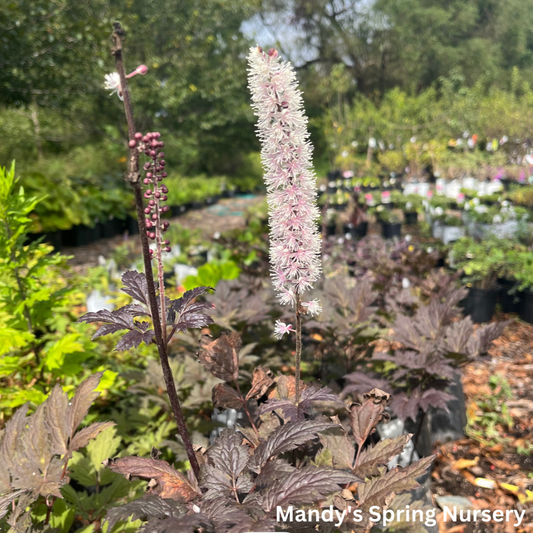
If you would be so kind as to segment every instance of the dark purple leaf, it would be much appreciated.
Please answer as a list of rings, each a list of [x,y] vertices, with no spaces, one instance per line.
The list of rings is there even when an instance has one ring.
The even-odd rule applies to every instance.
[[[154,331],[150,329],[149,331],[143,332],[137,330],[133,330],[128,332],[120,339],[115,348],[117,350],[126,350],[138,347],[143,341],[147,346],[151,343],[154,337]]]
[[[108,531],[111,531],[116,524],[121,521],[126,521],[130,518],[133,520],[141,520],[146,521],[152,519],[179,518],[183,516],[187,513],[187,508],[183,504],[171,499],[164,499],[159,496],[152,494],[148,494],[143,497],[121,506],[109,509],[106,515],[106,520],[108,523]]]
[[[126,271],[122,277],[122,281],[124,286],[121,290],[133,298],[149,307],[148,286],[145,274],[134,271]]]
[[[212,394],[212,398],[214,406],[219,408],[240,409],[243,407],[244,403],[243,401],[235,389],[224,383],[218,383],[213,389]]]
[[[315,438],[321,432],[337,426],[330,422],[306,420],[280,426],[275,430],[265,442],[261,443],[254,453],[252,464],[255,471],[260,471],[263,466],[268,462],[270,458],[291,450]]]
[[[239,374],[239,359],[238,355],[241,344],[240,334],[236,333],[225,334],[213,341],[208,342],[204,342],[199,353],[200,362],[208,371],[216,377],[224,381],[228,382],[236,380]]]
[[[204,312],[214,307],[213,304],[204,302],[194,302],[195,299],[208,291],[214,289],[210,287],[198,287],[185,293],[181,298],[170,302],[168,312],[168,320],[169,324],[173,324],[176,331],[185,331],[188,329],[195,329],[202,328],[214,322],[210,316],[204,314]]]

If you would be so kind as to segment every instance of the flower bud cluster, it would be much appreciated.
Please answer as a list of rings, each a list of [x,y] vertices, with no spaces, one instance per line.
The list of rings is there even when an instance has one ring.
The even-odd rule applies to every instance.
[[[161,134],[158,132],[152,132],[145,135],[140,133],[136,133],[133,140],[128,141],[130,149],[143,153],[150,159],[144,163],[143,168],[145,175],[143,182],[147,187],[144,193],[144,198],[148,200],[148,205],[144,210],[146,217],[145,223],[146,229],[146,233],[149,239],[156,241],[158,251],[170,252],[171,250],[169,239],[164,239],[163,234],[169,229],[169,221],[161,221],[161,215],[169,211],[169,205],[162,205],[163,202],[167,201],[168,188],[165,184],[161,183],[167,176],[165,169],[166,163],[164,159],[165,154],[161,150],[164,146],[164,142],[160,141]],[[151,253],[153,256],[153,249]]]

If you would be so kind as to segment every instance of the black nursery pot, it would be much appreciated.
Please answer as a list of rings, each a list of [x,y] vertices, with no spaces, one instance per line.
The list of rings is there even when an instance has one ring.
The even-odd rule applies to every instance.
[[[401,229],[402,223],[382,223],[382,237],[386,239],[391,239],[395,237],[400,238],[401,236]]]
[[[414,225],[418,223],[418,214],[415,210],[415,212],[405,212],[404,215],[404,220],[405,224],[410,225]]]
[[[468,294],[465,304],[465,314],[470,316],[474,323],[480,323],[489,322],[492,318],[497,300],[499,291],[496,289],[486,290],[475,288],[471,288]]]
[[[517,293],[509,294],[515,285],[515,282],[505,279],[497,279],[501,289],[500,294],[500,303],[503,313],[519,313],[521,307],[522,293]]]
[[[336,224],[328,224],[326,227],[326,236],[332,236],[336,234]]]
[[[139,234],[139,228],[137,219],[130,215],[128,215],[125,221],[124,226],[125,229],[128,233],[128,235],[135,235]]]
[[[73,247],[87,245],[99,240],[101,236],[101,231],[100,226],[98,223],[95,227],[91,227],[83,225],[75,226],[69,230],[65,231],[63,234],[63,241],[64,245]]]
[[[522,294],[520,305],[519,315],[521,319],[528,323],[533,324],[533,292],[528,289],[526,289]]]

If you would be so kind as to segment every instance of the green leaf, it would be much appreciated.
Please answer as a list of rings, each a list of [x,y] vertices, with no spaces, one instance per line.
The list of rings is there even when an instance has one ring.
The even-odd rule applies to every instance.
[[[99,434],[96,438],[89,442],[86,448],[88,457],[91,461],[93,466],[98,472],[104,469],[102,462],[106,459],[113,457],[116,453],[121,443],[121,438],[116,436],[116,427],[111,427]]]
[[[60,499],[56,499],[53,506],[50,521],[51,526],[58,529],[62,533],[68,533],[73,523],[74,519],[75,511],[74,507],[69,506],[64,500]]]
[[[83,348],[82,344],[78,340],[81,334],[77,333],[68,333],[60,339],[49,346],[45,358],[45,365],[48,370],[60,369],[64,364],[66,355],[78,352],[82,352]]]

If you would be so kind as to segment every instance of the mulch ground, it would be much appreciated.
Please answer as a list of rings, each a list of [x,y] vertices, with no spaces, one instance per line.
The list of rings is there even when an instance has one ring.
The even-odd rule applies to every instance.
[[[529,533],[533,531],[533,461],[533,449],[528,452],[528,448],[533,446],[533,326],[514,319],[490,351],[490,360],[468,364],[464,370],[463,386],[467,403],[467,414],[475,429],[481,430],[475,439],[467,437],[457,441],[445,443],[437,447],[437,457],[432,476],[432,493],[438,496],[451,495],[467,497],[471,501],[473,509],[514,509],[526,511],[522,524],[516,530]],[[512,420],[511,426],[496,422],[494,429],[498,436],[491,438],[484,438],[481,425],[476,423],[476,417],[482,416],[482,403],[492,395],[499,395],[500,389],[492,390],[489,385],[490,376],[502,376],[510,386],[511,398],[498,403],[504,403]],[[488,532],[510,532],[516,529],[512,523],[495,523],[445,524],[441,521],[438,528],[449,533]],[[500,315],[499,319],[508,318]]]

